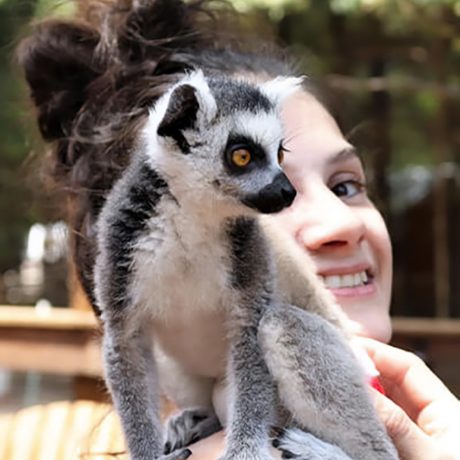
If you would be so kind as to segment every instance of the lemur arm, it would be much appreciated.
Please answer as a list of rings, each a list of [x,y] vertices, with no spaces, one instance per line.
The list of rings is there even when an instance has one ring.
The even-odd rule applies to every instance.
[[[280,308],[267,312],[261,322],[259,329],[259,339],[265,360],[278,387],[280,399],[291,415],[295,426],[305,430],[326,443],[322,446],[311,436],[299,430],[293,433],[289,429],[280,439],[280,449],[293,454],[292,458],[305,459],[358,460],[397,460],[398,455],[376,414],[359,365],[341,333],[321,316],[290,305],[284,305]],[[332,449],[336,445],[341,449]]]
[[[233,278],[232,282],[235,292],[234,310],[229,313],[230,318],[229,323],[231,349],[228,375],[230,379],[230,398],[232,405],[230,412],[230,424],[228,432],[227,449],[222,460],[272,460],[269,449],[268,431],[273,420],[273,413],[275,406],[275,389],[274,384],[262,355],[257,336],[259,323],[263,315],[273,304],[272,272],[267,250],[261,250],[261,245],[265,246],[265,240],[256,221],[249,219],[237,219],[230,231],[230,236],[233,254]],[[254,254],[262,255],[264,260],[254,260]]]
[[[135,264],[136,244],[144,229],[145,225],[160,199],[161,192],[165,185],[153,171],[145,167],[141,159],[133,162],[122,178],[114,187],[106,202],[98,223],[98,254],[95,269],[96,298],[100,309],[103,326],[103,357],[105,373],[105,379],[121,421],[130,454],[131,460],[178,460],[187,458],[191,453],[188,449],[182,449],[170,455],[163,455],[163,432],[159,414],[159,382],[152,347],[153,341],[151,323],[147,317],[148,309],[136,303]],[[155,299],[151,299],[152,305],[155,306]]]
[[[111,318],[104,323],[103,351],[105,374],[105,379],[110,391],[115,406],[123,427],[130,454],[133,460],[148,460],[161,458],[163,447],[163,439],[161,422],[159,418],[159,410],[158,379],[156,373],[155,364],[152,358],[146,335],[139,326],[133,329],[126,327],[127,315],[123,315],[123,317]]]
[[[222,460],[252,459],[257,460],[269,460],[273,459],[269,452],[268,438],[275,398],[274,386],[267,367],[262,358],[260,348],[257,342],[257,331],[256,327],[249,325],[240,329],[240,337],[232,343],[229,367],[232,402],[230,424],[227,439],[228,449]]]

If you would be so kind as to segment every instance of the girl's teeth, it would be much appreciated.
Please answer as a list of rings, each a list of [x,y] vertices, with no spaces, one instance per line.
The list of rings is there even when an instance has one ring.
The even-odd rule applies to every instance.
[[[337,288],[341,287],[341,282],[340,278],[342,277],[335,275],[331,276],[328,276],[324,278],[325,283],[327,287],[333,288]]]
[[[368,282],[367,272],[364,271],[354,274],[324,276],[319,277],[323,282],[327,288],[334,289],[350,287],[362,286]]]
[[[343,286],[350,287],[355,285],[354,280],[354,275],[350,274],[348,274],[341,277],[341,286]]]

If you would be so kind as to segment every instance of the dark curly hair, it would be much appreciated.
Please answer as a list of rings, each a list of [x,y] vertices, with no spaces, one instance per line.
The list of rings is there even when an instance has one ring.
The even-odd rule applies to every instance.
[[[281,52],[246,46],[251,40],[241,40],[242,31],[238,27],[236,12],[231,18],[229,8],[214,9],[208,0],[183,1],[179,0],[98,0],[84,3],[73,19],[50,19],[35,25],[30,35],[22,41],[18,49],[18,60],[24,71],[36,109],[41,136],[51,145],[46,160],[49,173],[66,200],[67,220],[72,231],[72,251],[78,274],[85,291],[94,306],[92,275],[95,255],[95,223],[107,193],[129,160],[137,134],[145,119],[150,106],[190,68],[201,68],[206,72],[262,74],[269,76],[293,73],[293,64]],[[234,35],[228,33],[230,23]]]

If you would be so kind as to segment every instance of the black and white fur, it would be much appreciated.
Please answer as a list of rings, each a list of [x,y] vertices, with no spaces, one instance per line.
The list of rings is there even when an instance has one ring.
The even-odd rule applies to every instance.
[[[277,111],[283,99],[298,87],[298,79],[276,79],[257,86],[227,78],[205,78],[199,70],[188,75],[159,100],[150,113],[132,161],[107,198],[98,223],[98,254],[95,272],[96,297],[104,327],[103,347],[106,379],[123,426],[132,460],[183,459],[191,453],[183,446],[218,429],[221,422],[227,425],[227,446],[223,459],[269,460],[269,427],[279,422],[278,401],[290,415],[290,425],[309,430],[314,436],[298,430],[282,438],[280,448],[295,453],[299,459],[327,458],[311,452],[318,441],[334,451],[343,452],[342,458],[391,460],[398,457],[372,411],[359,369],[340,331],[342,320],[338,311],[325,294],[299,255],[290,255],[280,243],[278,230],[269,222],[259,222],[258,213],[276,213],[291,203],[296,193],[277,162],[283,134]],[[164,438],[157,407],[161,380],[164,389],[182,408],[201,406],[173,419]],[[228,160],[233,149],[245,147],[254,155],[249,167],[238,168]],[[308,378],[311,367],[322,381],[314,383]]]

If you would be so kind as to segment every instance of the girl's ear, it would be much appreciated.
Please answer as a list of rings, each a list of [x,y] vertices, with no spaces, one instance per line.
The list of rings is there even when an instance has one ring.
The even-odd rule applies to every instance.
[[[24,70],[26,79],[31,91],[31,97],[37,109],[38,124],[43,137],[47,141],[55,140],[69,135],[72,122],[85,101],[85,89],[91,82],[104,73],[102,66],[95,58],[95,51],[100,39],[99,33],[83,24],[65,22],[56,20],[42,23],[37,25],[33,33],[20,44],[17,53],[18,62]]]

